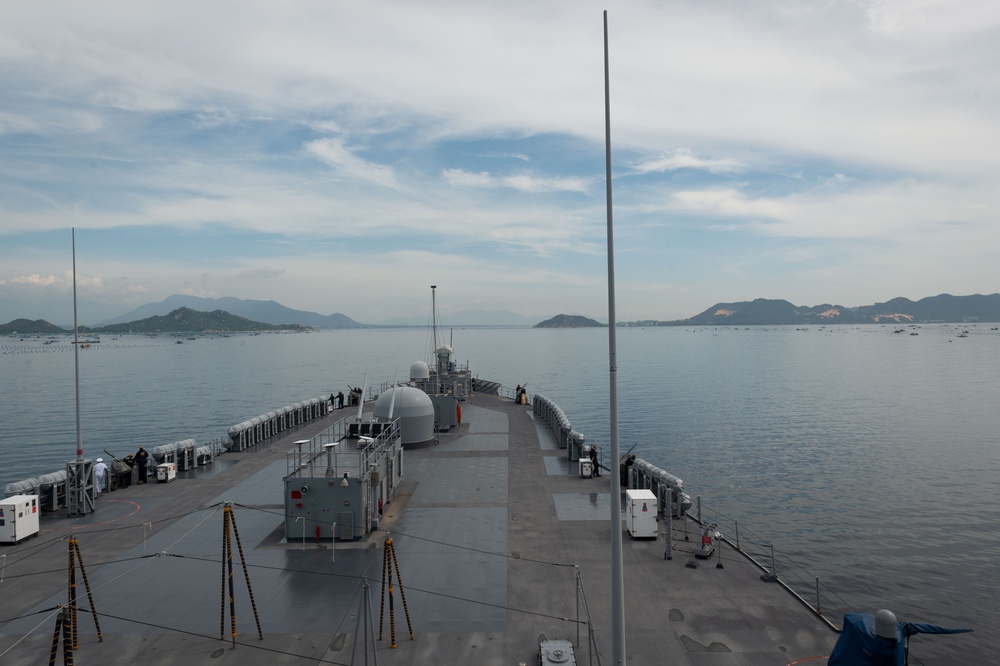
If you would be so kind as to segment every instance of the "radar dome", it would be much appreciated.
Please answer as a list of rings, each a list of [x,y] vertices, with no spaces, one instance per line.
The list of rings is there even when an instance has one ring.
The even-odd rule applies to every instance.
[[[411,381],[424,380],[429,379],[430,374],[429,371],[429,367],[425,361],[415,361],[410,367],[410,377]]]
[[[374,408],[374,416],[384,423],[392,418],[400,418],[400,434],[403,445],[426,442],[433,439],[435,414],[433,405],[429,396],[419,389],[407,386],[398,386],[381,394],[376,401]],[[390,404],[392,413],[390,417]]]

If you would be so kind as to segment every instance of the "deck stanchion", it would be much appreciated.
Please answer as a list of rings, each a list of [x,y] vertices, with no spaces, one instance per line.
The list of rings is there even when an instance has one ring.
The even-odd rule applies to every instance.
[[[75,551],[76,557],[84,583],[85,588],[93,617],[99,642],[103,642],[103,635],[99,623],[96,606],[90,586],[86,570],[83,562],[82,553],[78,542],[75,538],[71,540],[71,546]]]
[[[226,536],[228,533],[228,512],[224,512],[224,521],[222,545],[221,570],[221,595],[220,618],[220,639],[224,638],[225,628],[225,612],[226,590],[226,557],[227,551]]]
[[[73,630],[70,625],[69,615],[64,612],[62,622],[63,651],[64,657],[64,662],[65,666],[73,666],[73,638],[72,634]]]
[[[579,647],[580,643],[580,594],[582,582],[580,576],[580,570],[579,565],[574,565],[575,572],[576,590],[575,589],[576,597],[576,646]]]
[[[97,614],[96,607],[85,569],[80,548],[75,536],[71,536],[69,540],[68,569],[68,601],[66,611],[66,630],[70,638],[70,645],[72,651],[78,648],[77,599],[76,567],[78,563],[80,569],[99,641],[103,643],[103,637]],[[70,663],[72,658],[70,654]]]
[[[231,638],[233,647],[235,648],[236,630],[236,622],[233,571],[233,555],[230,530],[231,512],[231,507],[227,502],[224,512],[224,519],[225,539],[226,557],[224,564],[228,581],[229,602],[230,612]]]
[[[413,641],[414,636],[406,602],[398,560],[396,555],[392,538],[387,536],[385,540],[383,563],[382,590],[382,602],[380,614],[380,623],[379,640],[381,640],[384,614],[384,605],[386,593],[388,593],[389,603],[390,635],[392,649],[396,647],[395,635],[393,569],[399,584],[399,591],[404,610],[410,637]],[[388,586],[385,585],[388,578]]]
[[[68,578],[68,597],[67,601],[68,615],[69,631],[71,638],[70,648],[74,649],[78,648],[76,630],[76,588],[75,565],[75,553],[72,547],[73,536],[70,540],[69,553]]]
[[[771,571],[760,576],[761,580],[768,582],[776,582],[778,579],[773,544],[762,544],[765,546],[769,546],[771,555]]]
[[[262,630],[249,576],[249,572],[242,547],[241,539],[240,539],[234,513],[231,513],[230,518],[231,525],[237,546],[247,588],[252,611],[254,615],[256,626],[258,630],[259,639],[263,640]]]
[[[370,641],[375,666],[378,666],[378,660],[374,634],[374,626],[373,611],[370,596],[370,586],[366,576],[363,580],[361,606],[356,621],[355,638],[352,644],[351,663],[355,663],[354,659],[358,642],[357,637],[362,634],[362,643],[364,647],[364,663],[368,664],[368,649]],[[364,624],[363,633],[361,629],[362,617]]]
[[[55,666],[56,657],[58,652],[59,640],[62,632],[65,610],[62,610],[58,613],[51,645],[50,655],[48,663],[49,666]]]
[[[719,532],[715,530],[716,547],[718,555],[716,569],[723,569],[724,567],[722,563],[722,551],[723,535]]]
[[[232,541],[235,537],[253,613],[258,631],[259,638],[263,640],[262,630],[249,577],[249,573],[232,508],[232,502],[228,501],[224,503],[223,526],[222,591],[222,604],[220,622],[220,639],[224,639],[225,623],[225,607],[227,582],[228,578],[231,636],[232,644],[235,648],[237,631],[236,626],[235,601],[233,571],[233,552]]]

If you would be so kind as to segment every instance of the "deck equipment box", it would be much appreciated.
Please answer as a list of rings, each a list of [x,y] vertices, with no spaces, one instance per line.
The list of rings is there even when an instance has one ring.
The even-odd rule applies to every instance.
[[[626,494],[626,522],[629,535],[633,538],[657,538],[657,502],[656,497],[652,491],[647,489],[627,489]]]
[[[0,543],[15,543],[35,535],[39,532],[39,499],[37,495],[14,495],[0,500]]]
[[[156,477],[158,482],[170,482],[176,478],[176,463],[163,463],[156,466]]]

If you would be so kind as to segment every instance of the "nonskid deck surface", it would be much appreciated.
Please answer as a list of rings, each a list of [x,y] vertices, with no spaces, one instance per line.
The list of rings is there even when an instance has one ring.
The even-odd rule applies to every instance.
[[[536,427],[529,408],[491,396],[476,396],[463,406],[463,424],[436,444],[404,452],[404,482],[373,536],[350,543],[285,542],[283,524],[284,454],[293,441],[316,434],[345,412],[306,426],[253,452],[227,454],[216,461],[217,472],[121,490],[100,497],[96,512],[83,519],[45,517],[39,537],[2,550],[5,573],[0,592],[0,664],[42,664],[49,654],[57,606],[67,601],[67,537],[74,533],[81,548],[104,639],[99,643],[91,614],[80,611],[76,664],[259,663],[364,663],[363,583],[368,580],[372,632],[383,637],[367,650],[377,649],[379,664],[536,664],[539,639],[568,639],[576,645],[577,663],[589,663],[586,626],[576,623],[578,571],[602,652],[610,649],[610,478],[581,479],[544,427]],[[694,542],[684,543],[682,521],[675,521],[673,560],[664,559],[664,539],[624,542],[627,647],[630,663],[780,665],[829,654],[837,636],[780,587],[761,581],[756,567],[726,548],[721,570],[714,559],[688,569]],[[238,645],[232,647],[228,596],[222,593],[223,503],[231,501],[264,638],[260,641],[238,554],[233,558]],[[386,534],[391,536],[402,582],[394,580],[393,614],[396,648],[391,647],[389,601],[382,588]],[[83,584],[78,575],[78,606],[89,609]]]

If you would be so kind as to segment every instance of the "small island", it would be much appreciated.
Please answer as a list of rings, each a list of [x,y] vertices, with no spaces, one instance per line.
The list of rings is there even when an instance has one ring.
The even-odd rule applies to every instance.
[[[583,316],[560,314],[549,319],[534,325],[533,328],[572,328],[595,327],[605,327],[605,325],[597,321]]]

